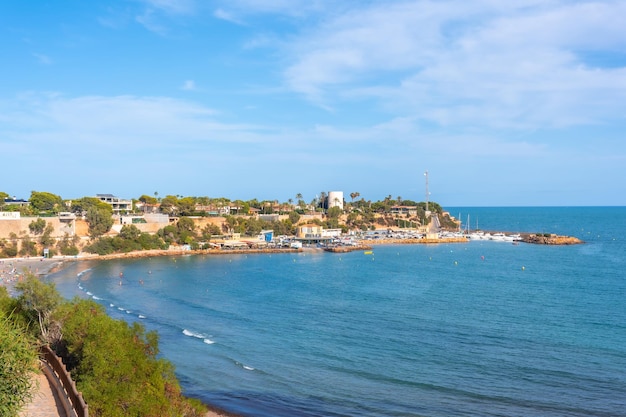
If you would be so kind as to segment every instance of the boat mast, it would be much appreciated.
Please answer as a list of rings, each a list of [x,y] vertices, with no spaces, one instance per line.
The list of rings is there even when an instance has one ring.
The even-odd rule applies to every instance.
[[[425,193],[426,201],[425,199],[426,205],[426,213],[430,212],[429,211],[428,205],[429,201],[429,193],[430,195],[428,188],[428,171],[425,171],[424,175],[425,177]]]

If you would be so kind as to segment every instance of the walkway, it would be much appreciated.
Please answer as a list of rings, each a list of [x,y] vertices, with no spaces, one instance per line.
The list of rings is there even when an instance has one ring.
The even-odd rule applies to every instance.
[[[67,417],[61,402],[56,391],[44,373],[33,374],[36,384],[35,392],[34,394],[31,403],[20,412],[19,417]]]

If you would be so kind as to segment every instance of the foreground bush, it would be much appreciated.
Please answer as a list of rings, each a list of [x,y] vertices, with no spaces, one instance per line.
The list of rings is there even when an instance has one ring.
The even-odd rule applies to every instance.
[[[0,416],[17,416],[18,411],[29,402],[33,394],[32,373],[37,371],[37,359],[36,348],[25,332],[11,320],[4,311],[0,311]],[[0,298],[7,298],[5,287],[0,287],[1,293]]]
[[[21,294],[16,298],[9,298],[4,288],[0,287],[0,416],[13,416],[16,410],[28,400],[30,373],[34,368],[30,361],[36,364],[37,348],[30,340],[36,337],[50,344],[66,365],[88,405],[91,417],[145,416],[200,417],[207,411],[199,401],[189,399],[183,396],[170,361],[158,357],[158,336],[156,332],[147,332],[143,326],[137,323],[130,325],[123,321],[115,320],[107,315],[103,307],[91,300],[75,299],[71,302],[63,301],[53,284],[44,284],[32,274],[15,287]]]
[[[158,350],[158,336],[156,332],[146,332],[143,326],[136,323],[129,325],[125,322],[113,319],[106,315],[104,308],[91,300],[77,300],[59,307],[54,317],[63,324],[64,338],[56,347],[57,351],[66,358],[66,364],[88,404],[91,416],[197,416],[202,415],[202,408],[182,396],[180,388],[173,371],[173,367],[167,360],[157,358]]]

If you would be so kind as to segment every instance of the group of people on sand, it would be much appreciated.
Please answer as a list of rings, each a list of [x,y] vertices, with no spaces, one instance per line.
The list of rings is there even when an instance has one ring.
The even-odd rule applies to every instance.
[[[5,286],[9,286],[20,279],[23,275],[23,271],[18,269],[16,265],[13,261],[0,260],[0,285]]]
[[[39,267],[44,260],[44,258],[7,258],[5,259],[0,259],[0,286],[4,286],[11,290],[14,283],[19,281],[24,278],[27,272],[38,274],[41,272]]]

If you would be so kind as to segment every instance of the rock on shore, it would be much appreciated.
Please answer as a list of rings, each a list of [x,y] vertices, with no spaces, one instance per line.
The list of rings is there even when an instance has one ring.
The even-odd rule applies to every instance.
[[[562,236],[551,234],[548,235],[544,234],[530,234],[522,236],[522,241],[528,243],[548,245],[566,245],[581,244],[585,242],[575,237],[566,236]]]

